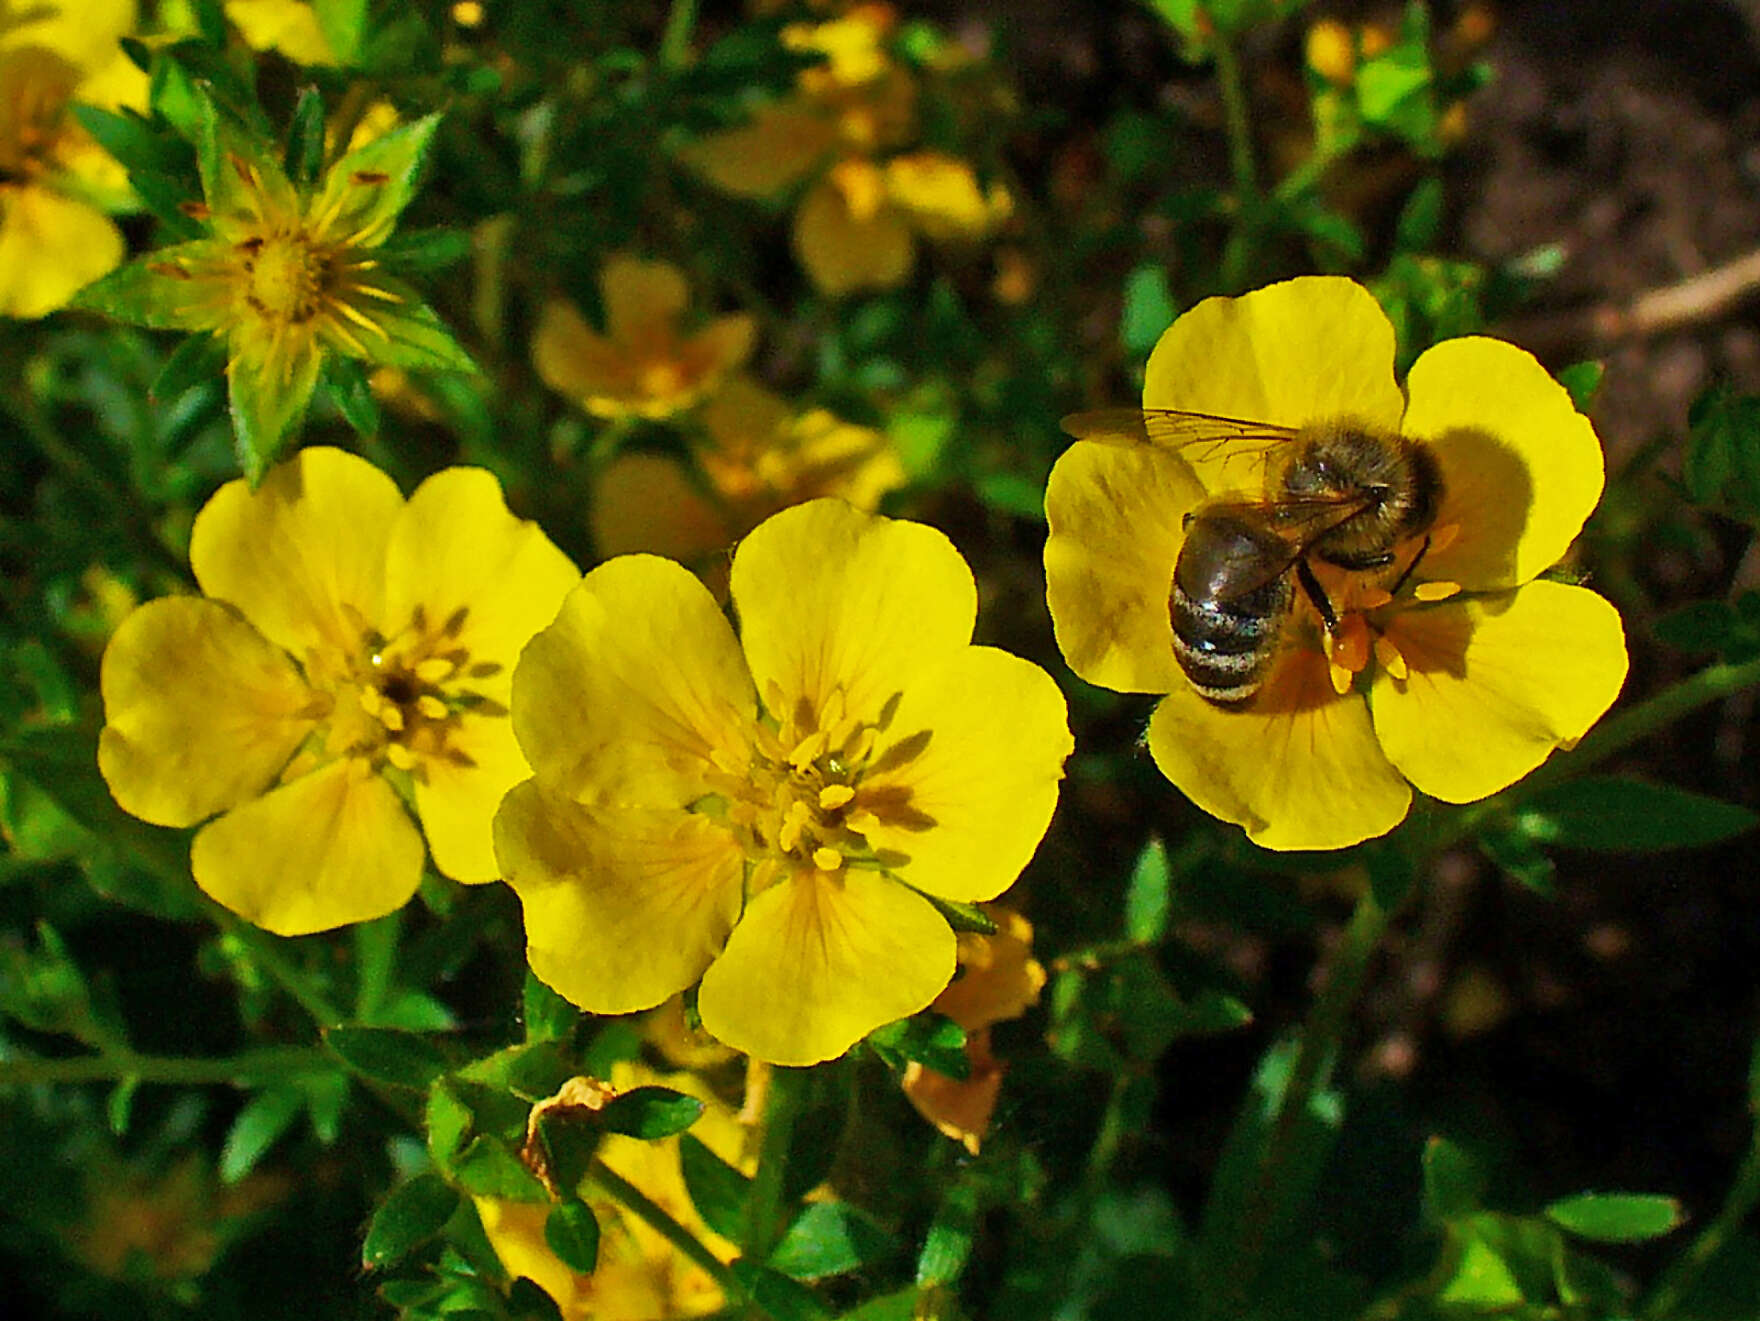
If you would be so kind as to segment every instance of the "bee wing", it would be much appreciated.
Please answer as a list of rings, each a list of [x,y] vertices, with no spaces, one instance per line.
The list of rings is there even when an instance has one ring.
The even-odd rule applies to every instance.
[[[1178,453],[1195,465],[1206,469],[1213,490],[1217,484],[1256,485],[1256,481],[1242,480],[1248,471],[1260,478],[1274,451],[1296,438],[1297,430],[1276,424],[1189,411],[1124,407],[1076,413],[1062,418],[1061,427],[1073,437],[1126,447],[1145,445]],[[1227,472],[1231,466],[1240,466],[1241,472]]]
[[[1226,499],[1208,502],[1202,507],[1206,514],[1238,517],[1270,530],[1289,545],[1291,562],[1305,553],[1330,531],[1348,521],[1369,506],[1374,497],[1361,491],[1347,491],[1308,497]]]

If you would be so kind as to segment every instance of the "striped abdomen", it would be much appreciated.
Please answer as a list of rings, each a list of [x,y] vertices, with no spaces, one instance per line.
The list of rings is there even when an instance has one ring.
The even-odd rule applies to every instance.
[[[1255,692],[1275,651],[1279,632],[1292,600],[1292,547],[1278,532],[1235,511],[1200,511],[1192,518],[1176,562],[1170,604],[1175,655],[1190,682],[1205,699],[1226,705],[1242,702]]]

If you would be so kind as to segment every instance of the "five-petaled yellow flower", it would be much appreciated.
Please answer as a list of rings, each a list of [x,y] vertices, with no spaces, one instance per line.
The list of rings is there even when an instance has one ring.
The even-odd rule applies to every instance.
[[[689,303],[689,289],[681,272],[668,263],[618,255],[608,259],[599,275],[606,333],[593,331],[575,306],[558,298],[544,306],[533,342],[534,364],[544,382],[595,416],[661,419],[690,407],[751,355],[756,330],[751,317],[740,312],[719,317],[694,333],[682,334],[678,325]]]
[[[415,291],[387,268],[382,251],[413,191],[439,115],[394,129],[337,158],[310,187],[291,181],[278,157],[206,100],[198,156],[205,202],[191,209],[209,235],[149,253],[83,291],[80,305],[150,327],[210,332],[226,341],[231,412],[247,474],[255,479],[302,420],[326,359],[333,355],[403,368],[470,371],[474,365]]]
[[[1277,650],[1257,693],[1236,708],[1205,700],[1176,663],[1169,598],[1189,515],[1226,486],[1231,446],[1225,441],[1202,451],[1075,442],[1055,466],[1047,491],[1047,591],[1059,645],[1075,673],[1118,692],[1166,693],[1147,728],[1148,749],[1166,776],[1206,812],[1243,826],[1255,842],[1273,849],[1335,849],[1387,832],[1406,816],[1413,788],[1447,802],[1473,801],[1500,790],[1582,736],[1617,696],[1628,667],[1620,618],[1611,605],[1590,590],[1537,577],[1567,551],[1602,492],[1603,459],[1595,432],[1560,385],[1524,350],[1486,337],[1454,338],[1418,358],[1402,391],[1393,374],[1394,331],[1372,296],[1347,279],[1313,276],[1199,304],[1164,333],[1147,366],[1143,405],[1298,428],[1334,423],[1416,439],[1433,455],[1444,494],[1427,533],[1398,547],[1387,568],[1348,572],[1309,557],[1339,620],[1329,636],[1307,591],[1292,591]]]
[[[135,205],[123,170],[76,121],[70,111],[73,101],[108,109],[145,107],[147,79],[123,54],[117,42],[132,32],[137,18],[134,0],[0,0],[0,316],[38,318],[63,306],[80,287],[115,267],[125,254],[122,233],[104,211],[129,210]]]
[[[986,236],[1012,214],[1012,197],[1000,183],[982,184],[968,162],[932,148],[905,149],[918,134],[915,78],[895,61],[887,48],[897,15],[887,4],[858,4],[828,23],[791,25],[782,35],[786,46],[825,58],[823,63],[801,71],[792,95],[758,109],[750,123],[707,136],[685,148],[682,158],[717,187],[739,196],[768,199],[803,183],[807,185],[794,216],[793,241],[801,263],[819,288],[832,295],[896,286],[910,276],[919,236],[934,241],[972,241]]]
[[[406,501],[388,477],[358,456],[315,447],[274,469],[254,493],[241,479],[221,488],[198,515],[191,535],[191,568],[205,595],[158,599],[139,608],[120,626],[104,654],[100,681],[107,719],[99,743],[99,766],[120,806],[151,823],[182,827],[213,818],[193,839],[194,880],[213,898],[254,923],[283,935],[310,932],[383,915],[408,901],[423,875],[423,833],[439,870],[463,882],[496,880],[489,825],[502,793],[529,773],[507,718],[512,666],[525,642],[551,619],[579,573],[537,526],[510,515],[495,477],[482,469],[451,468],[430,477]],[[408,789],[420,826],[412,822],[399,788]]]
[[[867,515],[837,500],[818,500],[775,514],[740,544],[731,567],[731,594],[742,627],[737,637],[706,588],[678,564],[651,556],[622,556],[590,572],[523,654],[514,678],[514,725],[534,775],[509,793],[495,822],[496,856],[524,905],[529,959],[538,976],[584,1009],[611,1014],[650,1008],[701,978],[698,1006],[705,1029],[731,1046],[773,1063],[800,1066],[835,1056],[873,1028],[926,1007],[954,974],[956,936],[927,895],[967,903],[997,896],[1029,860],[1050,819],[1070,741],[1063,696],[1042,669],[997,649],[971,645],[977,600],[972,573],[944,535],[926,526]]]

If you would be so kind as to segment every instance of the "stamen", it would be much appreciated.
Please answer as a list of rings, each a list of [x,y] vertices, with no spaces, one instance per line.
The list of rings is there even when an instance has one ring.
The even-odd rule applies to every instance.
[[[1377,660],[1390,676],[1396,680],[1403,681],[1409,677],[1409,668],[1406,660],[1397,646],[1384,634],[1375,639],[1374,649]]]
[[[385,749],[385,754],[388,761],[397,769],[407,772],[412,771],[415,767],[416,763],[414,755],[409,748],[400,743],[389,743]]]
[[[820,847],[815,849],[812,855],[814,864],[820,871],[829,872],[837,871],[843,866],[844,858],[843,854],[836,850],[828,847]]]
[[[444,720],[449,712],[446,704],[438,698],[430,694],[423,694],[417,700],[415,705],[419,713],[431,720]]]
[[[1445,600],[1459,593],[1462,589],[1459,583],[1443,580],[1418,584],[1414,589],[1414,596],[1417,600],[1425,602],[1435,602]]]
[[[1355,604],[1357,609],[1367,611],[1379,609],[1391,603],[1393,598],[1390,592],[1378,587],[1371,587],[1363,590]]]
[[[413,672],[418,681],[427,684],[437,684],[452,676],[457,666],[447,657],[429,657],[417,663]]]
[[[854,788],[846,784],[831,784],[821,789],[818,798],[820,808],[827,811],[833,811],[850,802],[855,796]]]
[[[1428,554],[1435,555],[1452,546],[1459,537],[1461,530],[1460,524],[1456,523],[1434,529],[1430,534],[1430,542]]]

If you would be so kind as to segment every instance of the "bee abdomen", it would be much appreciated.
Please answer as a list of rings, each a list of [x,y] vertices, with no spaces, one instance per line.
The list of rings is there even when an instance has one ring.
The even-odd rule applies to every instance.
[[[1169,599],[1175,657],[1198,693],[1212,702],[1229,705],[1245,701],[1256,692],[1275,649],[1282,619],[1290,603],[1290,584],[1288,578],[1277,578],[1240,598],[1226,601],[1191,596],[1176,583]]]

